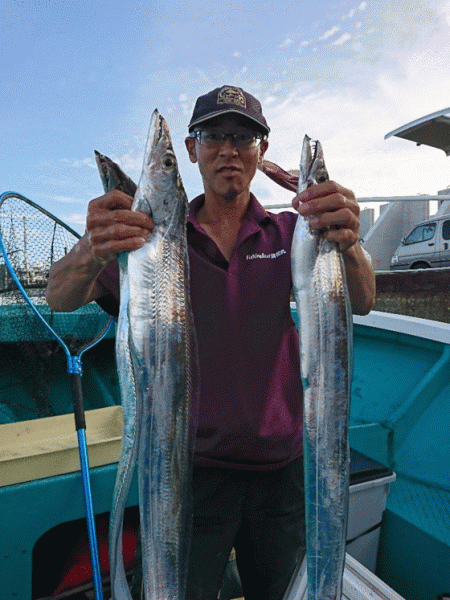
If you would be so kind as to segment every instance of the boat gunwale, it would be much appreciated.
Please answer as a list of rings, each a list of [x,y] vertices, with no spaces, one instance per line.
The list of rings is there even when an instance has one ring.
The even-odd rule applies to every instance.
[[[365,316],[353,315],[354,324],[375,328],[382,329],[397,333],[405,334],[409,336],[423,338],[446,344],[450,344],[450,324],[446,323],[422,318],[377,311],[373,311]]]

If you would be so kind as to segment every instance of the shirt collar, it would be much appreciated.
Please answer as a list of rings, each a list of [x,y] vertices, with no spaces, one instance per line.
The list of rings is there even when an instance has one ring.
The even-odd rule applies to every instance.
[[[272,220],[272,215],[266,211],[251,192],[250,197],[250,201],[243,218],[244,221],[251,222],[258,225],[266,224]],[[204,193],[191,200],[190,204],[189,213],[187,221],[195,228],[201,227],[197,220],[197,215],[205,200]]]

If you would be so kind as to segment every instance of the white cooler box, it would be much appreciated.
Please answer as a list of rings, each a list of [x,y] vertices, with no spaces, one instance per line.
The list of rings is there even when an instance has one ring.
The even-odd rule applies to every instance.
[[[398,594],[377,577],[348,554],[347,553],[343,582],[343,587],[342,600],[406,600]],[[285,596],[289,600],[307,600],[307,589],[306,558],[300,567],[298,575],[293,581]]]
[[[390,484],[395,480],[395,474],[387,467],[351,449],[350,476],[350,493],[348,526],[346,551],[371,572],[375,572],[377,554],[382,517],[385,507]]]
[[[391,590],[373,574],[375,570],[382,517],[385,507],[390,484],[395,480],[395,474],[387,467],[351,449],[349,514],[346,551],[347,550],[346,566],[344,574],[344,599],[353,600],[365,599],[402,600],[400,596]],[[242,592],[236,566],[235,560],[230,560],[220,595],[220,599],[241,598]],[[296,578],[292,580],[292,589],[288,600],[306,600],[306,561],[304,561]]]

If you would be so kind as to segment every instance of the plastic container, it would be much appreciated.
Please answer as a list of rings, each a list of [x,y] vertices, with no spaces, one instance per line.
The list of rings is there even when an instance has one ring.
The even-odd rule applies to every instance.
[[[395,479],[395,474],[387,467],[351,449],[350,478],[350,496],[347,541],[347,552],[366,568],[373,572],[375,571],[382,517],[385,507],[390,485]]]
[[[363,566],[351,556],[347,553],[343,581],[343,587],[342,600],[404,600],[404,598],[398,594],[371,572]],[[284,598],[286,600],[307,600],[307,585],[306,562],[305,559],[299,569],[298,576],[294,578]]]

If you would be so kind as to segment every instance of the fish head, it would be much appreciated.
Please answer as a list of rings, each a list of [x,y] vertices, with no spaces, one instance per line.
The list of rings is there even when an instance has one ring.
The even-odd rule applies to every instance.
[[[326,169],[322,147],[319,141],[312,141],[310,137],[305,135],[303,142],[300,165],[300,170],[298,188],[299,193],[312,185],[323,182],[329,179],[328,173]]]
[[[164,118],[155,110],[152,117],[144,158],[143,169],[133,205],[133,210],[143,210],[152,216],[156,226],[168,226],[174,220],[185,217],[187,209],[187,198],[181,180],[176,159],[171,140],[168,126]]]
[[[123,171],[118,164],[114,162],[108,157],[94,150],[96,162],[105,193],[106,192],[113,189],[119,190],[129,195],[129,196],[134,197],[136,190],[136,185]]]

